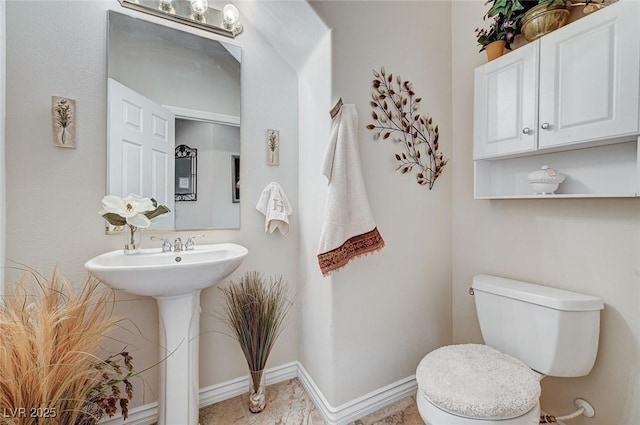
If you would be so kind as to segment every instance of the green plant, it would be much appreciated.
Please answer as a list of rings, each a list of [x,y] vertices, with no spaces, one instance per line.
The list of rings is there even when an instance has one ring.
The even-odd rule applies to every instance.
[[[66,425],[82,423],[95,423],[104,412],[111,417],[117,410],[117,402],[125,419],[128,413],[127,404],[132,395],[132,387],[128,380],[132,375],[131,356],[124,352],[102,360],[97,356],[102,342],[116,325],[119,320],[111,316],[113,302],[112,292],[102,291],[97,280],[91,278],[81,290],[74,290],[55,272],[49,281],[34,273],[35,283],[27,284],[26,276],[11,289],[0,303],[0,413],[0,425]],[[123,360],[128,373],[118,373],[119,365],[117,357]],[[124,385],[125,396],[120,396],[120,385]],[[105,387],[111,392],[108,396],[105,391]]]
[[[283,329],[284,322],[292,303],[289,299],[289,286],[280,276],[270,279],[270,283],[266,284],[262,275],[256,272],[247,272],[238,283],[231,282],[227,288],[221,287],[225,301],[226,320],[229,327],[242,350],[251,374],[252,384],[254,391],[258,389],[267,360],[276,340]]]
[[[480,29],[476,28],[476,35],[478,39],[478,44],[482,46],[481,51],[490,43],[497,40],[504,40],[506,43],[506,48],[511,50],[511,44],[517,35],[521,33],[520,23],[526,12],[538,4],[548,3],[549,7],[560,2],[566,4],[571,0],[487,0],[484,5],[491,5],[484,17],[485,20],[492,19],[489,29]]]
[[[506,21],[513,21],[516,27],[520,20],[526,9],[532,7],[530,4],[533,3],[538,4],[537,0],[530,1],[524,0],[523,1],[517,0],[486,0],[485,5],[491,4],[491,5],[484,18],[492,18],[501,15]],[[550,0],[553,1],[563,1],[561,0]],[[541,0],[545,2],[549,0]]]
[[[507,49],[511,49],[511,44],[516,36],[519,32],[514,22],[506,19],[505,16],[500,14],[493,17],[488,28],[476,28],[475,31],[478,43],[481,47],[479,51],[485,50],[487,45],[496,41],[505,41],[505,46]]]

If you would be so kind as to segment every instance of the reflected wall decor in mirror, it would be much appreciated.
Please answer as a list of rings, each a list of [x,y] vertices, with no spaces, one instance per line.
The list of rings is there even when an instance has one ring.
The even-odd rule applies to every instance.
[[[132,193],[154,198],[161,204],[166,205],[173,211],[154,224],[153,229],[195,229],[240,228],[240,204],[234,201],[234,171],[228,157],[240,154],[240,90],[241,52],[239,47],[135,18],[109,10],[108,59],[108,130],[107,193],[122,196]],[[197,155],[197,164],[194,156],[182,163],[176,159],[176,147],[185,145]],[[193,193],[188,202],[178,196]]]
[[[186,145],[182,144],[175,148],[175,202],[197,201],[197,149],[193,149]]]
[[[232,202],[236,203],[240,203],[240,155],[232,155],[232,186],[231,190],[233,195]]]

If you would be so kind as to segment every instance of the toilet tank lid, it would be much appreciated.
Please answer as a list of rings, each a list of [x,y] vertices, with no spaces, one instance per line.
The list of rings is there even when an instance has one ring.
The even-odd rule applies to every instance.
[[[604,304],[601,298],[556,288],[531,283],[484,274],[480,274],[473,278],[472,289],[485,292],[552,308],[557,310],[572,311],[589,311],[600,310],[604,308]]]

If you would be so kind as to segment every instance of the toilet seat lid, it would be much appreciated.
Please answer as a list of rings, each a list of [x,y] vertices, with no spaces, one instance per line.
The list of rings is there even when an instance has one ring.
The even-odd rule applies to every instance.
[[[431,352],[424,357],[417,368],[416,375],[419,390],[434,405],[455,415],[476,419],[511,419],[525,414],[537,405],[541,391],[539,380],[540,376],[521,361],[486,345],[472,344],[444,346]]]

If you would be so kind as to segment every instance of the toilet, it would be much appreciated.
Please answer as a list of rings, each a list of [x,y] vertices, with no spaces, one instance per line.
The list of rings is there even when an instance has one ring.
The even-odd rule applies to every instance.
[[[591,370],[596,358],[599,340],[600,312],[605,306],[600,298],[545,286],[488,275],[478,275],[473,278],[471,293],[474,298],[484,344],[464,344],[441,347],[427,354],[417,367],[416,376],[418,387],[416,400],[420,414],[426,425],[538,425],[540,413],[540,381],[544,376],[575,377],[587,375]]]

